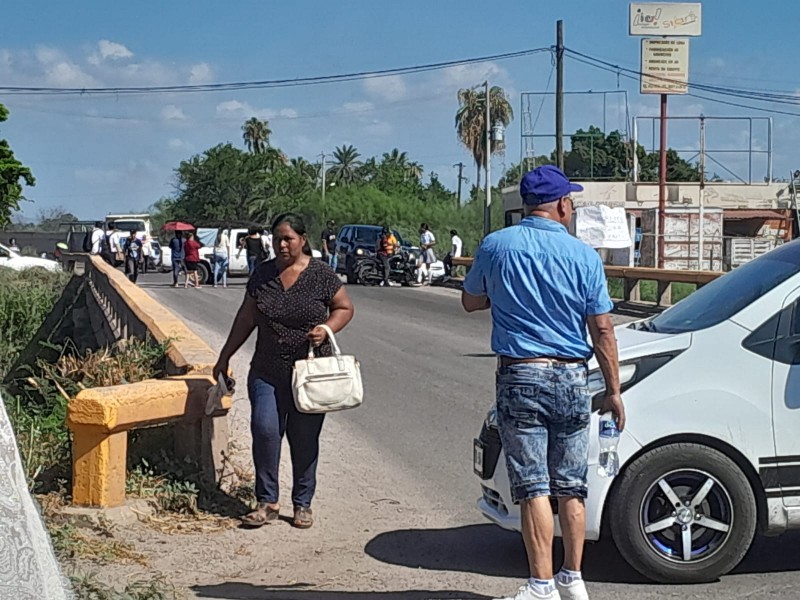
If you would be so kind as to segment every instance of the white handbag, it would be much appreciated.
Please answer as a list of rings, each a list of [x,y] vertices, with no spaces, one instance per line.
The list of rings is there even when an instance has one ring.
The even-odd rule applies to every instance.
[[[328,357],[315,356],[313,344],[309,344],[308,359],[297,360],[294,365],[292,380],[293,395],[297,411],[304,413],[324,413],[359,407],[363,400],[363,387],[359,363],[355,356],[342,354],[331,328],[322,324],[328,335],[335,355]]]

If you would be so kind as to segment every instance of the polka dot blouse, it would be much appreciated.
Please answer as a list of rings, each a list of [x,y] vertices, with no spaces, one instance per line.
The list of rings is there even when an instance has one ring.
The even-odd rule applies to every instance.
[[[309,342],[307,336],[310,330],[326,321],[329,316],[332,299],[342,286],[341,281],[328,264],[316,259],[311,259],[308,266],[289,289],[284,289],[276,260],[263,262],[256,268],[247,285],[247,292],[257,303],[257,345],[251,364],[251,371],[256,375],[283,379],[290,378],[294,362],[307,356]],[[316,352],[322,355],[331,355],[330,343],[326,341]]]

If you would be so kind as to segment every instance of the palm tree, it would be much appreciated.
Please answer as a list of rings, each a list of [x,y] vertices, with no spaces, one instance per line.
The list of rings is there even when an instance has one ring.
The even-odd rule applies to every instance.
[[[290,163],[295,175],[298,179],[305,181],[316,182],[318,167],[312,164],[302,157],[291,158]]]
[[[422,178],[424,173],[424,169],[423,165],[415,161],[407,163],[405,171],[408,177],[415,179],[418,183]]]
[[[459,108],[455,117],[455,125],[459,140],[471,153],[476,164],[477,176],[477,187],[480,188],[481,168],[485,168],[487,155],[486,140],[486,93],[475,88],[460,89],[458,93]],[[491,124],[502,123],[506,128],[513,119],[513,110],[506,94],[502,88],[495,86],[490,89],[490,116]],[[491,148],[491,154],[502,153],[505,147],[504,142],[495,142]]]
[[[398,167],[405,169],[408,164],[408,159],[407,152],[403,151],[402,153],[399,149],[395,148],[389,153],[383,153],[382,157],[384,163],[391,164]]]
[[[348,185],[355,182],[358,168],[363,164],[358,158],[360,154],[353,145],[344,145],[337,148],[333,151],[334,162],[328,172],[332,181],[341,184]]]
[[[269,147],[269,138],[272,132],[270,128],[267,120],[261,120],[256,117],[252,117],[244,123],[242,127],[244,141],[249,151],[255,154],[259,154]]]

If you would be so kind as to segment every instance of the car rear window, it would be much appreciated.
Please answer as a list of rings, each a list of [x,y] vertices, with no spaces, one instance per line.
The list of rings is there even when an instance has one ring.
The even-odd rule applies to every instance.
[[[697,331],[714,326],[732,317],[753,302],[778,285],[800,272],[800,240],[781,246],[707,284],[668,310],[649,321],[647,329],[661,333],[679,333]]]

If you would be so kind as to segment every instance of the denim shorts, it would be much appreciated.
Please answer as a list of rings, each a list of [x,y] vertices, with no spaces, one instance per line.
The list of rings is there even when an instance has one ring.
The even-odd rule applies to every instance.
[[[498,425],[509,476],[513,501],[518,502],[540,496],[555,496],[587,498],[587,469],[591,399],[587,386],[587,367],[584,363],[570,364],[523,363],[499,368],[496,377]]]

